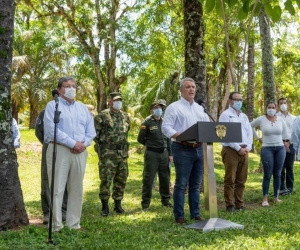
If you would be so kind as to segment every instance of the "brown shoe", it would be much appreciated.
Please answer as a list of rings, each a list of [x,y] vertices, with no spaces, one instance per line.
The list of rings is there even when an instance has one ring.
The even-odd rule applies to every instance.
[[[180,225],[183,225],[185,223],[185,219],[183,218],[179,218],[175,219],[176,223]]]
[[[203,220],[200,216],[196,216],[194,219],[194,220],[199,221],[203,221]]]

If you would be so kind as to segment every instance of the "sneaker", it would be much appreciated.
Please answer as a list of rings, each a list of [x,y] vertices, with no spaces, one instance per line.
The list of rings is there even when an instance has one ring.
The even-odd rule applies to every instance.
[[[245,209],[245,207],[243,206],[239,207],[235,207],[235,210],[242,211],[246,210]]]
[[[235,212],[235,208],[232,204],[230,207],[229,205],[226,209],[227,212],[231,212],[234,213]]]
[[[268,207],[269,205],[268,201],[263,201],[262,204],[263,207]]]
[[[44,224],[48,224],[49,222],[49,216],[47,213],[45,216],[44,214],[43,223]]]
[[[290,193],[289,190],[290,189],[283,189],[279,191],[279,195],[284,196]]]
[[[288,193],[295,193],[295,189],[289,188],[287,188]]]

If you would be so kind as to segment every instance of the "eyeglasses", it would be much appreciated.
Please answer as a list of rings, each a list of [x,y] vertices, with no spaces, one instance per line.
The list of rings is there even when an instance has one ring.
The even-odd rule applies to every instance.
[[[243,99],[232,99],[230,100],[237,101],[241,101],[242,103]]]
[[[68,85],[66,86],[62,86],[60,87],[67,88],[75,88],[76,90],[77,87],[72,85]]]

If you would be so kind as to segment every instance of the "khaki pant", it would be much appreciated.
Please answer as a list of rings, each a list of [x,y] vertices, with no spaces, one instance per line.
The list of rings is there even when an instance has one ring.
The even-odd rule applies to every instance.
[[[57,151],[55,169],[54,181],[53,204],[53,216],[52,220],[53,226],[53,231],[58,231],[63,228],[62,219],[62,213],[61,209],[63,200],[64,192],[67,184],[68,196],[66,220],[66,224],[69,228],[78,229],[80,228],[80,220],[82,208],[83,196],[83,179],[85,171],[87,156],[88,155],[87,150],[79,154],[75,154],[71,153],[70,148],[61,145],[57,145]],[[51,187],[52,175],[52,168],[53,144],[50,143],[47,150],[46,156],[48,173],[49,180],[49,184]]]
[[[234,205],[238,208],[244,206],[244,194],[245,184],[247,179],[248,169],[248,153],[244,156],[239,155],[237,151],[230,147],[223,147],[221,154],[222,156],[222,160],[224,164],[225,168],[224,185],[224,196],[226,207]]]

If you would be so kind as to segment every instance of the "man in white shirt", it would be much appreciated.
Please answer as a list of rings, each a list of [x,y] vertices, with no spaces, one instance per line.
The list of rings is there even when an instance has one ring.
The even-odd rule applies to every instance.
[[[52,167],[54,144],[54,116],[56,109],[56,105],[58,105],[58,109],[61,113],[57,125],[57,150],[56,155],[53,200],[53,218],[52,222],[54,231],[60,231],[64,226],[62,223],[62,212],[61,210],[66,184],[68,192],[68,198],[66,218],[66,226],[72,229],[81,229],[80,222],[83,198],[83,179],[85,171],[87,158],[88,154],[86,149],[92,142],[96,134],[94,126],[94,119],[85,104],[75,101],[76,91],[76,82],[73,77],[67,76],[59,79],[57,90],[59,91],[58,104],[55,100],[49,101],[45,109],[44,120],[44,142],[49,144],[47,150],[46,155],[49,183],[52,183]]]
[[[185,222],[184,215],[184,207],[185,191],[188,183],[189,185],[188,195],[190,214],[190,218],[198,221],[202,220],[200,216],[199,200],[200,198],[200,186],[202,181],[204,164],[203,159],[203,151],[201,143],[182,141],[183,142],[176,141],[176,137],[183,132],[199,121],[209,121],[209,117],[204,112],[203,107],[198,104],[194,101],[196,90],[196,86],[195,81],[191,78],[185,78],[180,81],[180,85],[181,99],[169,105],[165,111],[164,118],[162,125],[162,133],[173,140],[172,147],[173,160],[175,165],[176,178],[173,195],[173,200],[174,204],[173,211],[176,222],[181,225]]]
[[[293,192],[294,180],[294,175],[293,171],[294,165],[295,153],[296,153],[291,142],[291,137],[293,124],[296,117],[290,113],[289,114],[288,108],[288,104],[286,98],[280,98],[278,101],[278,106],[280,110],[276,115],[284,120],[285,120],[286,124],[288,139],[284,140],[284,145],[286,150],[286,154],[284,163],[281,174],[281,182],[279,195],[284,195]]]
[[[221,154],[223,163],[225,167],[224,184],[224,196],[226,207],[226,211],[231,212],[235,212],[235,210],[244,210],[244,194],[245,184],[247,179],[248,169],[248,152],[251,151],[253,142],[253,131],[247,116],[241,111],[242,103],[242,99],[241,95],[237,92],[231,92],[229,96],[229,107],[220,115],[219,122],[237,122],[241,123],[242,133],[242,141],[238,143],[222,143],[223,146]]]

